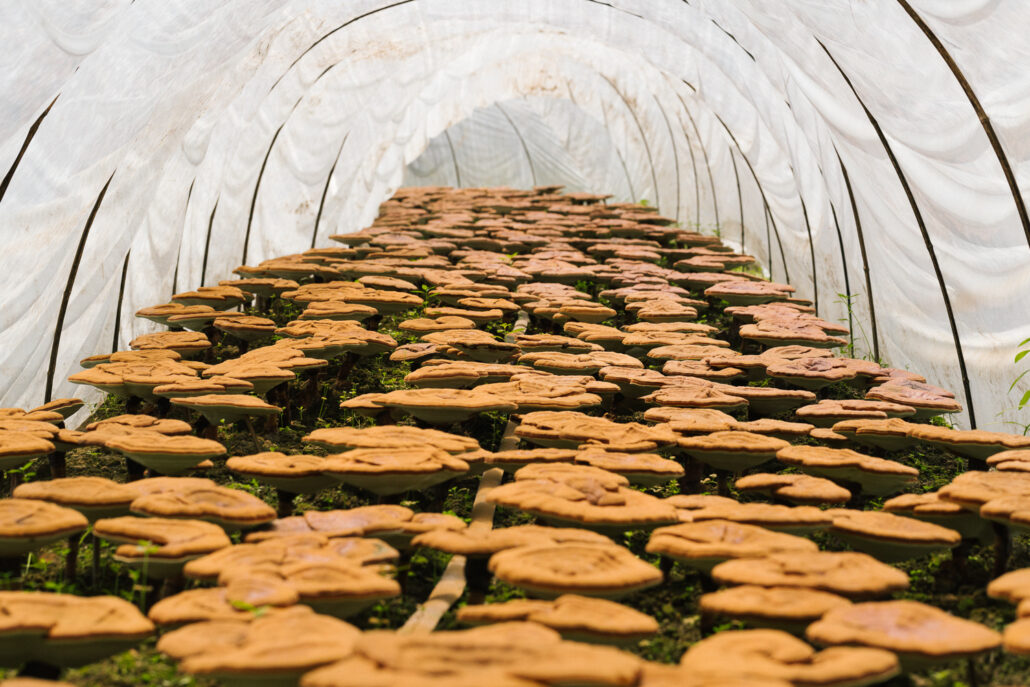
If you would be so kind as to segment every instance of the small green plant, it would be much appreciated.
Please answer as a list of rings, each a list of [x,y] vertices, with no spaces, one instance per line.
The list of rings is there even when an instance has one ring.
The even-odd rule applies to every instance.
[[[1014,363],[1020,363],[1030,352],[1030,337],[1022,341],[1018,346],[1019,349],[1014,357]],[[1023,410],[1030,401],[1030,390],[1027,390],[1022,396],[1018,403],[1018,409]],[[1030,369],[1022,371],[1012,382],[1009,388],[1010,393],[1015,387],[1030,371]]]

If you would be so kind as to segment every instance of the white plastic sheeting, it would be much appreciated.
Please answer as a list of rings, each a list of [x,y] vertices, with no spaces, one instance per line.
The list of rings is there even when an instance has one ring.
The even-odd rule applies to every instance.
[[[760,258],[771,275],[816,300],[822,317],[853,322],[857,354],[872,354],[954,390],[968,410],[961,424],[997,429],[1013,418],[1014,344],[1029,336],[1030,234],[1022,193],[1030,186],[1030,49],[1018,27],[1030,27],[1030,7],[1019,0],[690,0],[475,0],[224,0],[9,0],[0,5],[0,33],[7,47],[0,59],[0,234],[4,239],[0,321],[0,404],[25,406],[79,391],[64,381],[83,356],[120,347],[152,326],[131,315],[138,307],[166,301],[171,293],[226,278],[237,265],[326,243],[326,235],[367,226],[382,201],[405,181],[479,183],[565,183],[650,202],[685,224],[719,231]]]

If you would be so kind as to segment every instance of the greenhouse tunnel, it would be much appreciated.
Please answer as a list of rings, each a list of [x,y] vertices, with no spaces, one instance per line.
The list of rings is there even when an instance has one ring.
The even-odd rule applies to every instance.
[[[129,339],[158,327],[132,314],[181,290],[226,279],[238,265],[328,244],[328,236],[369,226],[380,204],[403,185],[510,186],[557,184],[653,205],[685,227],[712,233],[757,258],[766,274],[814,301],[819,317],[851,325],[855,354],[916,371],[954,392],[965,408],[958,425],[1004,431],[1030,378],[1011,389],[1017,343],[1030,336],[1030,221],[1023,195],[1030,183],[1030,48],[1016,26],[1028,10],[1022,2],[991,0],[789,0],[549,0],[454,2],[447,0],[250,0],[246,2],[93,0],[13,0],[0,5],[5,45],[0,121],[0,220],[4,241],[0,327],[0,406],[30,406],[77,391],[65,381],[86,355],[127,347]]]

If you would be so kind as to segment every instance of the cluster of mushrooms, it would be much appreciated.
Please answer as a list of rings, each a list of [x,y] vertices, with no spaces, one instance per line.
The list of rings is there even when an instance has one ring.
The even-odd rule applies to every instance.
[[[70,429],[63,422],[84,404],[64,398],[31,410],[0,409],[0,466],[10,474],[11,495],[0,500],[0,559],[11,591],[0,592],[0,664],[22,672],[1,685],[52,685],[64,667],[86,665],[158,635],[157,648],[187,672],[229,685],[325,687],[432,686],[760,687],[872,685],[901,674],[997,650],[1030,655],[1030,569],[1008,570],[1010,536],[1030,529],[1030,438],[1009,434],[952,429],[929,420],[962,410],[954,395],[914,373],[835,354],[848,330],[821,318],[791,289],[743,270],[755,261],[644,207],[550,186],[531,190],[402,188],[363,231],[331,237],[340,244],[237,268],[237,278],[185,292],[136,313],[165,329],[137,337],[126,351],[88,357],[70,380],[121,398],[126,412]],[[1017,619],[1000,632],[918,601],[892,598],[911,584],[898,563],[950,550],[959,571],[974,544],[996,556],[990,596],[1018,604]],[[27,556],[68,540],[67,578],[78,575],[78,542],[93,543],[93,576],[112,560],[163,584],[142,609],[120,598],[21,591],[17,575]],[[624,603],[668,582],[675,565],[700,578],[703,639],[684,649],[678,666],[648,662],[628,650],[662,631],[656,619]],[[306,427],[304,454],[262,450],[281,428],[313,415],[325,382],[341,383],[363,357],[408,370],[399,388],[344,397],[338,424]],[[406,593],[395,571],[420,548],[452,555],[436,589],[402,628],[357,628],[366,609]],[[972,468],[936,491],[924,492],[906,450],[930,445]],[[471,513],[415,512],[405,495],[441,493],[460,479],[477,490]],[[70,473],[84,447],[107,457],[124,479]],[[298,506],[308,496],[340,487],[368,505],[325,509]],[[257,453],[230,456],[220,437],[233,428],[252,437]],[[275,494],[265,499],[210,477],[224,469]],[[484,416],[507,424],[500,437],[473,436]],[[18,467],[45,458],[49,473],[24,482]],[[505,583],[526,597],[488,603],[497,583]],[[494,527],[497,507],[526,524]],[[625,544],[643,532],[647,561]],[[746,628],[709,632],[719,618]],[[446,614],[464,629],[435,631]]]

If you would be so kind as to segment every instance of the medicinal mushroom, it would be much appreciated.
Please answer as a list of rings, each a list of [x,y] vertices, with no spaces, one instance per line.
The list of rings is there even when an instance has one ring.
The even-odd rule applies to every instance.
[[[132,603],[112,596],[81,597],[69,594],[20,591],[1,591],[0,596],[0,614],[4,619],[0,632],[0,663],[6,666],[17,666],[29,661],[35,661],[60,668],[85,665],[132,648],[151,635],[155,628]]]
[[[25,483],[18,486],[11,495],[19,499],[31,499],[53,503],[79,512],[92,522],[100,518],[108,518],[128,514],[130,503],[139,495],[139,491],[131,486],[117,483],[104,477],[80,476]]]
[[[179,662],[180,669],[189,674],[209,676],[230,687],[241,687],[259,684],[270,687],[291,687],[298,684],[301,676],[308,671],[344,658],[351,654],[360,631],[344,621],[318,614],[303,605],[290,608],[271,610],[255,620],[215,620],[191,624],[166,634],[158,642],[157,649]]]
[[[169,491],[143,495],[133,501],[130,507],[132,512],[154,517],[169,518],[193,518],[212,522],[227,530],[246,529],[270,522],[276,518],[275,511],[260,499],[245,491],[219,486],[200,485],[188,486]]]
[[[779,450],[776,457],[778,461],[809,474],[852,483],[859,485],[864,492],[874,495],[887,495],[901,491],[915,482],[919,474],[917,469],[897,462],[865,455],[849,449],[837,449],[815,446],[789,446]]]
[[[203,461],[225,455],[225,447],[217,441],[186,435],[165,435],[155,431],[137,431],[126,434],[111,437],[104,442],[107,447],[116,450],[132,460],[161,474],[172,475],[180,475],[186,473]]]
[[[557,630],[567,640],[621,645],[632,644],[652,636],[659,631],[659,625],[652,617],[621,604],[604,599],[569,594],[558,597],[552,601],[515,599],[507,602],[482,605],[469,605],[458,609],[456,617],[459,622],[474,625],[513,621],[529,621]]]
[[[378,495],[390,495],[418,489],[424,489],[462,475],[469,470],[469,464],[460,458],[438,448],[430,446],[419,447],[355,449],[326,457],[322,470],[325,475],[341,482],[367,490]]]
[[[712,576],[716,582],[731,585],[747,584],[768,587],[786,587],[821,590],[853,599],[876,597],[907,589],[909,585],[908,575],[863,553],[853,552],[819,552],[788,552],[772,554],[764,557],[730,560],[713,567]]]
[[[173,351],[186,358],[191,357],[210,348],[212,344],[204,334],[199,332],[158,332],[150,334],[144,334],[130,341],[130,347],[135,350],[168,350]]]
[[[709,617],[719,616],[742,621],[754,626],[781,630],[795,634],[802,634],[806,627],[832,609],[848,605],[852,602],[839,595],[817,590],[791,587],[764,587],[752,585],[740,585],[701,595],[698,602],[702,614]]]
[[[743,493],[755,492],[760,493],[801,505],[812,505],[845,503],[851,499],[851,493],[830,480],[803,474],[779,474],[759,473],[745,476],[736,480],[734,488]]]
[[[762,678],[782,678],[799,687],[858,687],[880,683],[898,674],[900,670],[898,659],[892,652],[881,648],[857,647],[834,647],[818,652],[802,640],[788,633],[773,629],[722,631],[691,646],[681,659],[680,666],[690,672],[722,674],[729,676],[754,676]]]
[[[490,557],[489,569],[499,579],[541,598],[553,598],[570,593],[614,599],[660,584],[663,578],[662,573],[656,568],[634,556],[628,549],[612,544],[605,545],[570,544],[516,547],[499,552]]]
[[[746,470],[776,458],[778,451],[790,446],[789,442],[769,436],[739,431],[720,431],[705,435],[683,437],[678,440],[678,445],[683,452],[719,470],[736,473]]]
[[[95,521],[94,532],[97,537],[120,544],[115,551],[114,558],[125,565],[140,570],[149,577],[160,579],[178,576],[187,562],[231,545],[231,541],[220,526],[198,520],[147,518],[126,516]]]
[[[391,391],[379,397],[376,402],[383,407],[395,408],[430,424],[447,425],[467,420],[480,413],[489,412],[499,412],[506,413],[516,410],[516,405],[499,396],[476,389],[424,388],[420,389]]]
[[[90,525],[85,516],[74,510],[45,501],[21,498],[0,499],[0,558],[15,558],[39,549],[46,545],[84,531]]]
[[[859,443],[891,451],[901,450],[915,445],[919,442],[911,436],[912,430],[920,426],[899,418],[889,418],[887,419],[856,419],[839,421],[832,425],[833,431]]]
[[[826,646],[855,645],[889,650],[897,655],[907,672],[958,659],[972,657],[1000,646],[1002,639],[998,633],[980,624],[953,616],[935,607],[909,600],[860,603],[831,610],[807,629],[806,635],[812,641]]]
[[[938,387],[916,381],[892,379],[893,380],[870,389],[866,394],[867,399],[897,403],[915,408],[916,412],[911,419],[916,420],[926,420],[936,415],[962,412],[962,407],[954,398],[954,394]]]
[[[829,531],[854,549],[865,552],[884,562],[898,562],[953,548],[961,542],[961,533],[942,526],[886,512],[839,509],[828,510],[834,520]]]
[[[258,616],[254,609],[280,608],[295,605],[299,600],[299,595],[291,585],[265,577],[255,576],[234,581],[228,585],[219,587],[190,589],[160,600],[148,611],[148,617],[156,624],[162,626],[178,626],[191,623],[215,620],[251,620]]]
[[[795,412],[799,418],[818,427],[828,427],[841,420],[884,420],[890,418],[901,418],[910,417],[915,414],[915,409],[910,406],[880,401],[857,399],[824,399],[816,403],[798,408]]]
[[[646,549],[648,553],[657,553],[708,574],[714,566],[729,559],[758,557],[782,551],[818,551],[818,546],[810,540],[788,534],[776,532],[761,527],[722,520],[708,520],[701,522],[693,522],[658,528],[652,532]]]

